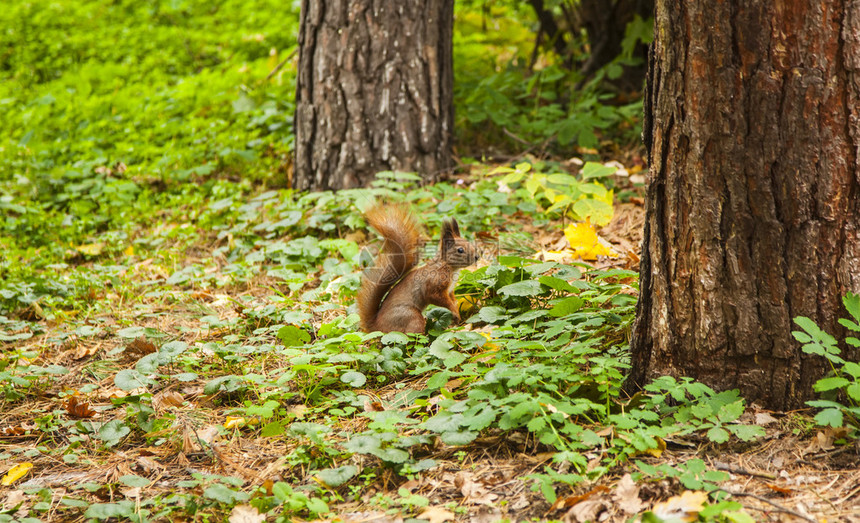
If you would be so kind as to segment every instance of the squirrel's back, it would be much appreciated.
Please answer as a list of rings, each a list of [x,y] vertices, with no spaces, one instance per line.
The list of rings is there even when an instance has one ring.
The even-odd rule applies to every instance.
[[[366,212],[365,217],[369,225],[375,229],[385,240],[373,266],[365,271],[357,298],[357,304],[363,330],[372,331],[382,301],[388,291],[408,272],[417,264],[419,256],[418,249],[422,235],[420,226],[414,216],[405,207],[377,205]]]

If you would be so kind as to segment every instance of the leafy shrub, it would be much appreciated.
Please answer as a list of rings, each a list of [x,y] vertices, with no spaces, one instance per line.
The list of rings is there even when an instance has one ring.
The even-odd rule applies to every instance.
[[[818,355],[826,359],[831,367],[831,375],[817,381],[814,388],[824,399],[808,401],[808,405],[822,409],[815,417],[815,421],[822,426],[840,427],[847,425],[855,431],[860,429],[860,364],[844,360],[841,356],[837,341],[833,336],[822,330],[811,320],[805,317],[798,317],[793,320],[803,331],[792,331],[793,337],[803,344],[802,349],[805,353]],[[848,292],[842,301],[851,319],[840,318],[839,323],[853,332],[860,332],[860,295]],[[847,336],[844,342],[853,347],[860,347],[860,339],[854,336]]]

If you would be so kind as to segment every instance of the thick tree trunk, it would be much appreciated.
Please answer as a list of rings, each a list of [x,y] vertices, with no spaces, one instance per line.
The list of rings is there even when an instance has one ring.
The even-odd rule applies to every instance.
[[[812,384],[826,371],[822,358],[803,354],[791,335],[795,316],[808,316],[837,337],[843,332],[836,319],[845,315],[839,300],[846,291],[860,292],[860,28],[860,3],[847,0],[752,2],[737,0],[658,0],[646,98],[644,136],[651,164],[640,283],[641,294],[631,347],[633,362],[632,383],[640,385],[657,375],[689,376],[720,389],[739,388],[747,399],[771,408],[794,408],[812,396]]]
[[[299,189],[323,190],[365,186],[377,172],[386,170],[415,171],[429,181],[451,166],[451,135],[453,123],[453,78],[452,59],[453,0],[405,0],[394,2],[379,0],[302,0],[301,5],[299,60],[295,120],[295,187]]]

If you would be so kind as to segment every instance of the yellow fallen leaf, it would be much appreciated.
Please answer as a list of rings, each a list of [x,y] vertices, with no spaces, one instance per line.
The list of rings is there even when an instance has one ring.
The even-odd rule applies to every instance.
[[[662,438],[656,437],[655,438],[658,444],[656,448],[652,448],[644,451],[644,454],[647,454],[657,458],[661,457],[662,453],[666,448],[666,443]]]
[[[228,416],[223,426],[228,429],[237,429],[242,427],[247,424],[245,418],[239,417]]]
[[[105,243],[100,242],[96,242],[98,243],[85,244],[74,247],[80,253],[91,256],[96,256],[100,255],[104,248]]]
[[[494,350],[499,348],[498,344],[496,344],[492,342],[492,338],[490,334],[485,332],[480,332],[479,334],[484,337],[485,337],[487,341],[482,345],[482,347],[487,349]]]
[[[576,257],[580,257],[584,260],[596,260],[599,255],[614,257],[618,256],[615,252],[601,243],[598,235],[590,223],[588,221],[581,223],[571,224],[563,231]]]
[[[465,295],[457,298],[457,304],[458,310],[462,316],[466,314],[475,308],[477,304],[477,297],[470,295]]]
[[[656,504],[652,510],[656,516],[663,520],[668,520],[688,522],[697,521],[699,512],[703,509],[707,499],[707,493],[700,491],[686,491],[679,496],[673,496],[666,501]]]
[[[32,468],[33,464],[29,462],[26,462],[17,464],[10,469],[4,477],[0,481],[0,485],[5,486],[9,486],[13,483],[27,474]]]
[[[129,257],[134,255],[134,247],[130,245],[123,251],[124,254]]]

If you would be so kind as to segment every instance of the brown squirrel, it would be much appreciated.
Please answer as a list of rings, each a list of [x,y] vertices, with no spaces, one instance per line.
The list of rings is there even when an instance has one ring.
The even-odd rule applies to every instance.
[[[385,241],[374,265],[364,273],[357,300],[362,329],[366,332],[379,331],[385,332],[396,331],[411,333],[424,333],[426,321],[422,314],[428,303],[444,307],[452,312],[455,322],[460,322],[460,317],[453,293],[453,288],[457,271],[476,262],[479,258],[477,248],[460,236],[459,226],[454,218],[444,222],[438,251],[433,259],[420,267],[414,268],[418,261],[421,242],[421,229],[413,215],[405,207],[377,205],[366,212],[365,217],[369,225],[378,231]]]

